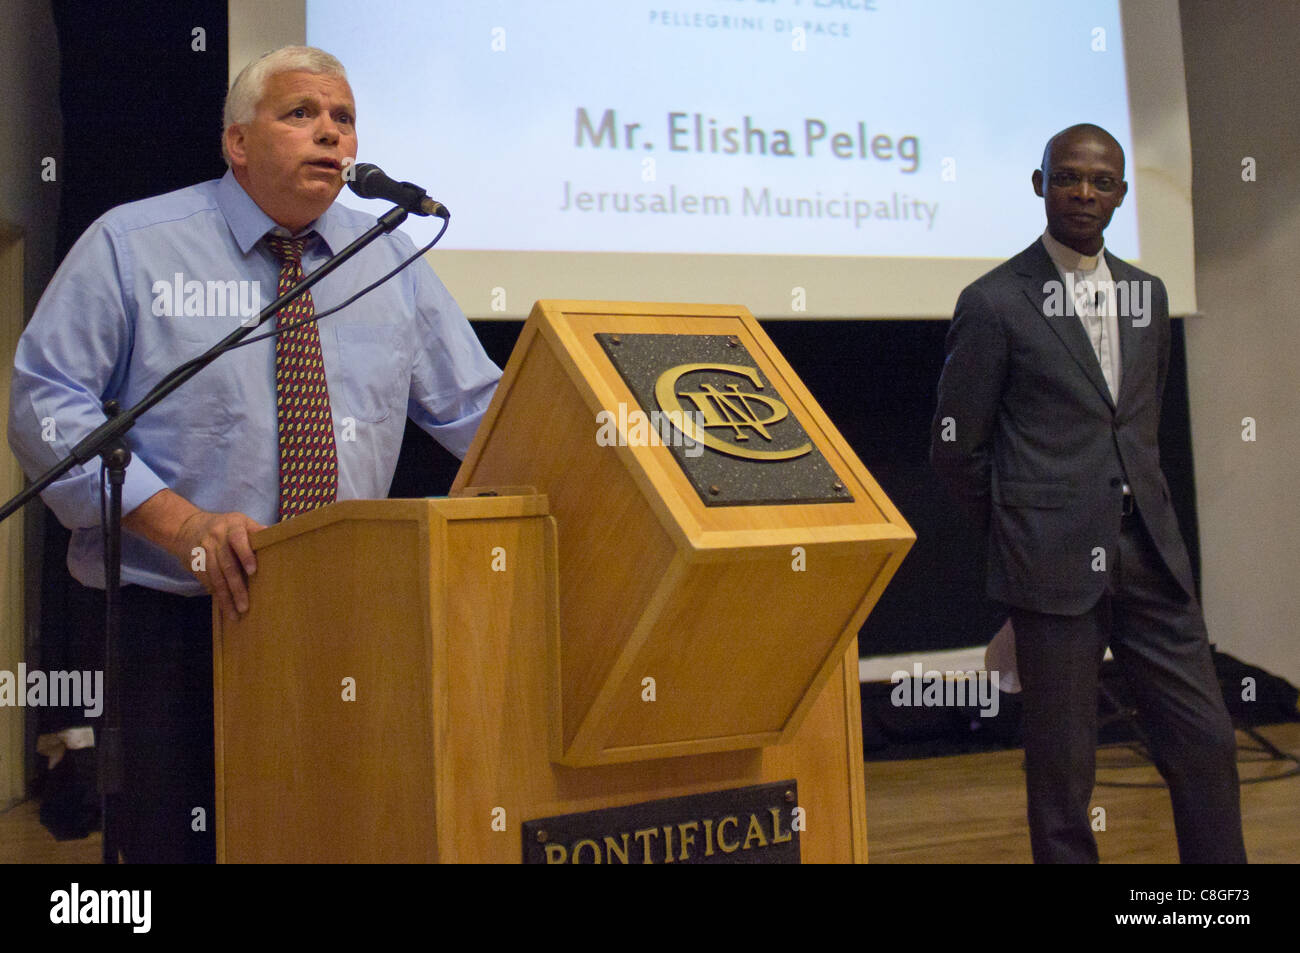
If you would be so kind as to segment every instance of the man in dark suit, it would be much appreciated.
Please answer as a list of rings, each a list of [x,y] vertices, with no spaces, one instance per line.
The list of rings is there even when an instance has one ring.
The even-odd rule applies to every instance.
[[[1099,669],[1108,643],[1132,686],[1155,760],[1170,789],[1182,862],[1244,862],[1234,731],[1218,684],[1187,555],[1160,465],[1157,439],[1170,339],[1167,295],[1161,280],[1104,253],[1102,234],[1126,193],[1123,149],[1103,128],[1080,124],[1052,137],[1031,182],[1046,208],[1047,232],[1029,248],[964,289],[955,307],[932,432],[931,463],[988,540],[988,596],[1009,606],[1022,685],[1029,824],[1035,862],[1094,862],[1099,858],[1088,811],[1094,782]]]

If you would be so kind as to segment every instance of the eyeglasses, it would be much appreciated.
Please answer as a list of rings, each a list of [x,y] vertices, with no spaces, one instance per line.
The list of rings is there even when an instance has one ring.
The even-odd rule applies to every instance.
[[[1106,175],[1086,176],[1070,171],[1052,172],[1047,178],[1052,187],[1063,189],[1071,189],[1077,186],[1086,178],[1097,192],[1110,193],[1118,190],[1122,183],[1121,179]]]

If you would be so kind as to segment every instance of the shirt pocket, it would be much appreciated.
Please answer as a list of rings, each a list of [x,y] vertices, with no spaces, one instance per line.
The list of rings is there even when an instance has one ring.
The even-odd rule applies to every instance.
[[[396,326],[369,324],[340,324],[335,327],[340,372],[339,390],[346,413],[361,421],[380,422],[397,413],[404,413],[409,383],[406,361],[401,351],[401,336]]]

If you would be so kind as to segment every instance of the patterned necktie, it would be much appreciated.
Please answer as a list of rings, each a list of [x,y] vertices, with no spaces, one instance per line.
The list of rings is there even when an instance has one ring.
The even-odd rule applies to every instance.
[[[278,429],[280,453],[280,520],[290,518],[335,500],[338,481],[338,465],[333,422],[317,324],[312,321],[276,337],[276,377]],[[268,235],[265,242],[282,262],[277,293],[282,295],[305,276],[300,259],[309,237],[289,239]],[[276,314],[277,328],[314,315],[314,303],[308,290]]]

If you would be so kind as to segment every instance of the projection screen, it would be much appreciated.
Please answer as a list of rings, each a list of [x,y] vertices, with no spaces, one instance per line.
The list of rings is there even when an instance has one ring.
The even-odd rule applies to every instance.
[[[1194,312],[1189,146],[1177,3],[1157,2],[1005,0],[973,4],[960,0],[685,0],[678,2],[571,0],[549,3],[308,0],[284,5],[231,0],[231,75],[256,55],[283,44],[309,42],[342,59],[357,100],[359,159],[421,185],[452,210],[451,228],[429,259],[470,318],[520,318],[538,297],[735,302],[766,318],[948,318],[960,287],[1030,243],[1043,229],[1043,209],[1029,182],[1046,140],[1064,126],[1087,120],[1111,130],[1127,151],[1129,192],[1106,234],[1107,248],[1164,278],[1174,315]],[[435,222],[413,219],[404,227],[419,244],[432,237]],[[343,192],[340,201],[380,214],[386,206]]]

